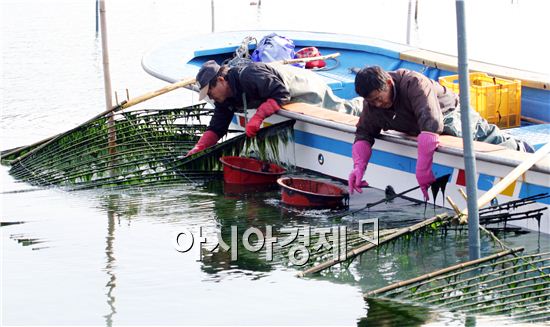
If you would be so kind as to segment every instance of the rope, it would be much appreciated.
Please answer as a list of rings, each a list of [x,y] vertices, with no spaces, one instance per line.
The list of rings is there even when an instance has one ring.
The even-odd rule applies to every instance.
[[[253,36],[248,36],[243,39],[240,46],[236,50],[233,58],[229,60],[225,60],[222,65],[227,65],[230,67],[240,67],[245,66],[251,63],[252,61],[250,57],[249,50],[249,44],[253,42],[257,46],[257,41]]]

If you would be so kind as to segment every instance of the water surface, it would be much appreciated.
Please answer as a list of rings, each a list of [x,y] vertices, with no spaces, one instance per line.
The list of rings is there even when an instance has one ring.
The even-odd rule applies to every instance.
[[[465,235],[445,239],[437,238],[407,250],[365,255],[347,270],[338,270],[308,279],[295,278],[298,268],[290,266],[283,255],[276,255],[273,262],[267,262],[261,253],[245,253],[235,262],[224,252],[206,253],[202,261],[197,261],[196,252],[180,253],[173,247],[174,234],[185,228],[194,232],[202,228],[209,242],[216,242],[218,230],[226,238],[232,225],[242,228],[325,227],[333,224],[327,211],[300,212],[281,207],[277,191],[242,195],[229,194],[220,181],[202,181],[161,188],[141,188],[71,192],[58,189],[40,189],[13,180],[4,166],[0,168],[2,194],[0,198],[2,222],[23,222],[0,227],[2,262],[1,312],[3,324],[16,325],[208,324],[337,325],[365,324],[374,319],[396,324],[406,320],[420,326],[430,320],[460,325],[465,319],[462,315],[398,306],[398,315],[382,303],[363,301],[363,292],[468,259]],[[2,2],[2,108],[0,124],[2,149],[28,144],[74,127],[104,109],[103,83],[100,44],[95,34],[94,1],[69,1],[7,0]],[[112,86],[122,99],[127,87],[131,97],[162,87],[164,83],[145,74],[140,67],[141,55],[155,45],[179,37],[210,32],[210,1],[123,1],[107,1]],[[389,25],[387,15],[405,17],[406,0],[390,7],[382,1],[363,3],[344,1],[328,10],[317,3],[278,1],[263,1],[260,9],[246,1],[216,2],[216,31],[253,28],[276,29],[312,29],[365,35],[404,42],[405,20],[392,17]],[[544,48],[524,37],[543,23],[537,17],[548,11],[544,1],[489,1],[470,10],[486,12],[490,17],[471,16],[469,21],[478,33],[469,33],[474,44],[470,49],[478,58],[523,67],[542,62]],[[453,52],[455,39],[434,35],[453,29],[453,2],[421,1],[420,19],[416,36],[417,45]],[[411,223],[444,210],[416,205],[406,200],[399,200],[337,223],[352,225],[360,218],[379,218],[388,227],[395,227],[397,221]],[[196,102],[196,94],[181,90],[146,104],[147,107],[182,106]],[[507,244],[527,246],[530,250],[548,250],[548,238],[532,233],[523,235],[507,235]],[[357,207],[384,197],[383,191],[371,190],[351,204]],[[514,20],[530,17],[514,27],[498,22],[498,17]],[[492,243],[483,238],[482,249],[487,254],[496,250]],[[495,25],[508,32],[486,35],[486,31]],[[442,17],[433,20],[428,11],[431,3]],[[305,21],[303,12],[311,13]]]

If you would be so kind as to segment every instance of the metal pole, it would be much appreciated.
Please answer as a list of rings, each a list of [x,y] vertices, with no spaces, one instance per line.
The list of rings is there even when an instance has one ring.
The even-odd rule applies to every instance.
[[[211,0],[211,30],[213,34],[215,31],[215,15],[214,4],[214,0]]]
[[[466,179],[468,218],[469,250],[469,257],[471,261],[480,258],[479,219],[479,215],[477,203],[478,198],[477,193],[475,157],[473,149],[472,129],[470,122],[470,104],[469,83],[468,66],[467,43],[466,31],[465,8],[465,0],[456,0],[457,30],[458,54],[458,65],[459,81],[462,135],[464,146],[464,155]]]
[[[103,68],[105,95],[106,106],[107,110],[112,109],[112,95],[110,73],[109,64],[108,45],[107,32],[106,15],[105,0],[100,0],[100,10],[101,32],[102,50]],[[109,154],[115,155],[116,151],[116,132],[114,124],[115,124],[112,111],[109,116],[108,123],[108,134]]]

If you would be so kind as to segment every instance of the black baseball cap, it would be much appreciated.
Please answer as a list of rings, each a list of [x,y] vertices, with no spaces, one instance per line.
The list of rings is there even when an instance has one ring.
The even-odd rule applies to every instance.
[[[220,69],[220,65],[219,65],[213,60],[209,60],[203,64],[198,73],[196,77],[197,82],[200,90],[199,96],[199,100],[203,100],[206,97],[209,90],[209,84],[217,75]]]

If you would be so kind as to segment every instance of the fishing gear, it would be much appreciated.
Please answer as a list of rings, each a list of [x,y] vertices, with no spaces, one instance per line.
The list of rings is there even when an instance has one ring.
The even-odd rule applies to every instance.
[[[399,193],[395,194],[395,191],[391,192],[390,190],[386,189],[386,197],[378,201],[371,203],[367,203],[365,206],[358,209],[338,214],[329,217],[329,219],[335,219],[353,215],[363,210],[371,208],[379,204],[388,202],[396,198],[404,195],[415,190],[419,189],[421,187],[418,185]],[[432,192],[435,193],[433,189],[434,187],[438,190],[444,190],[447,183],[451,175],[449,174],[438,177],[432,184]]]

